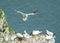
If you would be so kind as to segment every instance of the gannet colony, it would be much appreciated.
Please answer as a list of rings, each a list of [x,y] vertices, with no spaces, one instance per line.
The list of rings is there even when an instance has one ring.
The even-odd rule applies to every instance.
[[[28,34],[26,30],[22,31],[24,32],[24,34],[20,33],[15,33],[15,31],[13,31],[11,27],[9,27],[8,23],[7,23],[5,15],[3,10],[1,8],[0,10],[0,43],[55,43],[55,37],[54,33],[48,30],[45,31],[45,34],[42,34],[42,31],[36,30],[34,30],[30,33],[32,34]]]

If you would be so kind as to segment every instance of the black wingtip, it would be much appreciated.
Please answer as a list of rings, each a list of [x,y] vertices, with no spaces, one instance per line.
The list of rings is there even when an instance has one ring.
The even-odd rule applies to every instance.
[[[39,10],[36,10],[32,13],[36,13],[40,11]]]

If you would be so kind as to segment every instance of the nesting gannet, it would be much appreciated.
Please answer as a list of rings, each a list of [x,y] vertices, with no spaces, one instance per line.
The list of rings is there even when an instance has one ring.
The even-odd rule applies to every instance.
[[[50,39],[55,38],[54,33],[47,30],[46,29],[46,33],[45,37],[46,39]]]
[[[26,31],[25,29],[24,32],[26,35],[29,35]]]
[[[37,34],[42,33],[42,31],[37,30],[33,30],[32,34],[35,35],[39,35]]]
[[[31,37],[26,31],[25,29],[24,32],[23,36],[26,38],[30,38]]]
[[[18,37],[22,37],[24,36],[20,33],[17,33],[16,36]]]
[[[20,11],[14,10],[18,12],[16,13],[18,13],[22,14],[23,18],[23,21],[26,21],[27,20],[29,15],[34,15],[39,11],[37,10],[31,13],[24,13]]]
[[[53,36],[54,34],[54,33],[47,30],[46,29],[46,34],[50,36]]]

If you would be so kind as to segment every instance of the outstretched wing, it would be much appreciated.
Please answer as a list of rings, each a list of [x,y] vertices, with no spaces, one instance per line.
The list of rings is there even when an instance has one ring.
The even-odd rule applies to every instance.
[[[36,13],[40,11],[36,10],[32,13]]]
[[[29,13],[26,15],[35,15],[35,13]]]
[[[20,11],[14,10],[18,12],[16,13],[26,14]]]
[[[40,11],[36,10],[34,12],[30,13],[27,14],[29,15],[34,15],[38,13]]]

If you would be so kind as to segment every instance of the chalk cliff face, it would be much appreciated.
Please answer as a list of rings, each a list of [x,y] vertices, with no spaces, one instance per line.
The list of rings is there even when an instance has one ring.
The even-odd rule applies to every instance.
[[[12,34],[10,33],[14,31],[9,27],[9,26],[6,21],[6,16],[5,18],[4,10],[3,12],[1,8],[0,11],[0,31],[3,31],[8,34]]]
[[[13,31],[11,27],[9,27],[8,23],[7,23],[5,15],[3,10],[1,8],[0,11],[0,43],[55,43],[55,37],[54,36],[50,36],[46,34],[39,34],[41,33],[34,34],[36,33],[32,34],[28,34],[25,30],[25,33],[23,34],[19,33],[15,33],[15,31]],[[36,32],[36,31],[35,30],[35,32]]]

